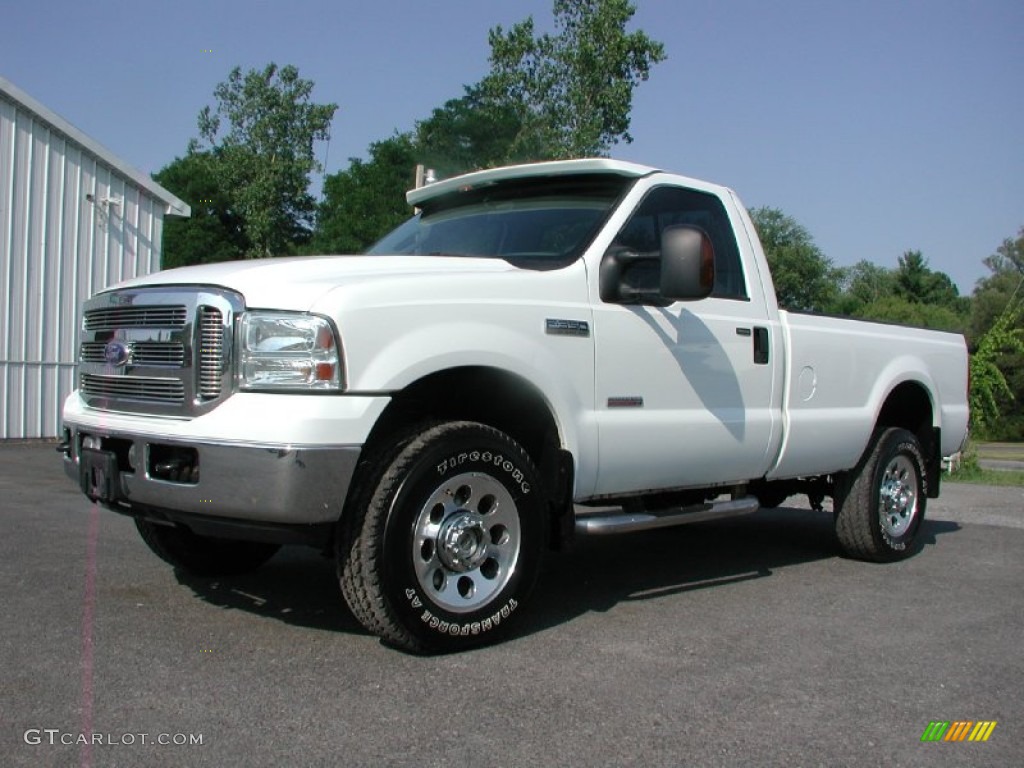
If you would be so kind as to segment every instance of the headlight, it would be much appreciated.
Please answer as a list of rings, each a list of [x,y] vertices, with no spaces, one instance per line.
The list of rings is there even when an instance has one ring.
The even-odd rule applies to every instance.
[[[243,315],[240,337],[240,387],[244,390],[336,390],[342,387],[341,358],[333,327],[328,319],[314,315],[293,313],[248,312]]]

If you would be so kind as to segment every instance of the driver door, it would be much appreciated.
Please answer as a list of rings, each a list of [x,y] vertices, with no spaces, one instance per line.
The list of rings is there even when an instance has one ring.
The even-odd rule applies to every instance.
[[[631,288],[656,293],[660,278],[660,233],[670,225],[685,224],[702,228],[714,244],[716,276],[713,295],[697,301],[631,303],[599,302],[594,311],[596,355],[595,388],[600,454],[596,495],[731,483],[761,477],[768,469],[773,438],[777,440],[780,418],[777,367],[782,360],[775,352],[781,339],[777,324],[770,323],[766,303],[760,289],[749,290],[733,228],[722,201],[715,194],[673,186],[653,187],[613,242],[612,249],[630,249],[647,257],[630,264],[620,278]]]

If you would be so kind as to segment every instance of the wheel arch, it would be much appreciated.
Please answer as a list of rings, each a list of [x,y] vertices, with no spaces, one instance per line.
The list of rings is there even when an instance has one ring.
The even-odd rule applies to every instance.
[[[571,520],[575,460],[565,432],[550,401],[536,385],[523,377],[506,370],[485,366],[463,366],[440,370],[422,377],[395,393],[368,436],[367,445],[372,452],[374,446],[386,444],[399,434],[419,424],[442,421],[475,421],[502,431],[520,444],[533,460],[541,475],[549,503],[551,544],[557,548],[565,546],[572,530]]]
[[[919,440],[926,463],[925,471],[927,495],[933,498],[937,496],[941,474],[941,436],[940,427],[936,422],[936,415],[934,399],[930,390],[925,384],[917,380],[904,380],[893,387],[882,403],[875,422],[875,434],[886,428],[895,427],[905,429],[915,435]]]

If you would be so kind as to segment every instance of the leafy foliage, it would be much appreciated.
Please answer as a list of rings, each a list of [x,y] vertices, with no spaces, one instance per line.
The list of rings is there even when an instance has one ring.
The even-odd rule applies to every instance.
[[[962,332],[966,317],[945,306],[911,301],[898,295],[888,295],[858,307],[850,314],[861,319],[955,332]]]
[[[1016,239],[1006,239],[997,249],[995,253],[982,261],[992,274],[980,280],[976,286],[972,304],[971,327],[972,335],[978,337],[993,325],[998,316],[1002,313],[1013,295],[1020,290],[1020,283],[1024,276],[1024,227],[1022,227]]]
[[[960,297],[957,287],[946,273],[933,271],[929,268],[928,263],[920,251],[905,251],[898,261],[898,267],[894,275],[894,294],[910,303],[916,303],[943,306],[955,311],[964,311],[966,307],[965,301]]]
[[[761,207],[750,210],[750,214],[767,257],[780,306],[790,310],[826,312],[833,307],[839,296],[838,284],[840,275],[833,267],[831,262],[821,251],[806,228],[777,208]]]
[[[326,178],[324,189],[324,200],[320,209],[319,225],[314,240],[314,247],[320,252],[359,253],[409,216],[411,211],[405,200],[405,192],[414,183],[414,143],[411,135],[403,134],[370,145],[370,160],[351,159],[349,168]]]
[[[868,304],[891,295],[895,292],[895,280],[891,270],[866,260],[862,260],[844,272],[846,286],[843,292],[861,304]]]
[[[526,141],[519,113],[512,105],[488,97],[480,85],[466,87],[464,97],[450,100],[432,113],[430,117],[417,123],[415,134],[416,157],[419,162],[437,171],[442,178],[477,169],[546,158],[546,153],[538,143]]]
[[[999,334],[1015,333],[1019,339],[1024,333],[1024,310],[1020,307],[1024,299],[1024,228],[1021,228],[1016,238],[1004,240],[995,253],[983,261],[992,273],[978,282],[971,303],[970,334],[980,353],[987,336],[1000,326]],[[991,439],[1010,440],[1024,440],[1024,409],[1020,405],[1024,400],[1024,350],[1012,345],[1003,347],[1001,353],[991,355],[989,360],[983,360],[993,374],[994,384],[984,382],[980,385],[990,391],[1000,392],[1005,396],[1008,389],[1017,407],[1003,409],[998,419],[988,418],[982,433]],[[1007,389],[1001,387],[998,379],[990,369],[993,364],[1001,377]],[[1009,402],[998,398],[995,402]],[[990,340],[989,347],[996,343]]]
[[[404,203],[404,194],[411,185],[415,163],[435,169],[442,177],[505,164],[604,154],[618,141],[632,141],[628,132],[633,90],[648,77],[651,67],[665,58],[663,46],[639,31],[625,31],[636,10],[629,0],[554,0],[555,34],[536,36],[532,17],[505,30],[499,26],[490,31],[491,69],[481,82],[466,87],[461,97],[450,100],[415,125],[414,131],[371,145],[367,161],[352,159],[350,167],[326,179],[314,244],[320,251],[357,252],[367,248],[411,210]]]
[[[637,10],[629,0],[554,0],[556,35],[536,35],[532,16],[506,30],[499,26],[490,31],[491,71],[480,86],[483,93],[496,104],[510,106],[518,116],[518,130],[509,146],[508,155],[530,155],[533,159],[566,158],[606,154],[610,147],[619,141],[632,142],[629,130],[633,89],[648,78],[652,66],[665,58],[664,47],[641,31],[626,32],[626,26]]]
[[[208,152],[194,152],[171,162],[152,176],[157,182],[189,204],[192,211],[191,218],[168,217],[164,221],[162,269],[198,263],[223,261],[242,258],[249,246],[240,217],[233,213],[229,197],[217,182],[211,168],[213,160]]]
[[[314,141],[327,139],[336,104],[316,104],[311,101],[313,82],[301,78],[293,65],[279,68],[272,62],[262,70],[250,70],[243,74],[238,66],[215,89],[216,107],[203,107],[197,119],[201,139],[190,142],[190,154],[204,149],[211,158],[210,171],[220,190],[229,198],[232,211],[241,221],[248,245],[245,254],[251,258],[292,252],[297,244],[308,239],[316,203],[308,192],[310,173],[321,169],[313,150]]]
[[[957,287],[946,273],[931,270],[920,251],[908,251],[898,258],[898,268],[891,270],[862,262],[845,272],[847,286],[837,303],[843,313],[860,318],[948,331],[961,332],[967,327],[969,300],[960,296]]]
[[[980,433],[986,434],[1000,418],[1002,413],[1001,404],[1016,399],[1000,366],[1000,360],[1007,354],[1024,355],[1024,329],[1019,324],[1024,311],[1020,302],[1008,306],[991,327],[981,338],[970,362],[971,384],[970,401],[973,423]]]
[[[1024,274],[1024,227],[1021,227],[1015,239],[1006,238],[993,254],[982,261],[992,272],[997,274],[1009,272],[1013,273]]]

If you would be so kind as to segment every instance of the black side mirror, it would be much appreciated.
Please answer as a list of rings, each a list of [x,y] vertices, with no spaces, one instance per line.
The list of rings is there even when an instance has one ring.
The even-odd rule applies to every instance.
[[[714,286],[715,273],[713,244],[706,232],[698,227],[687,225],[672,225],[663,229],[661,241],[661,261],[660,294],[667,299],[685,301],[703,299],[710,295]]]

